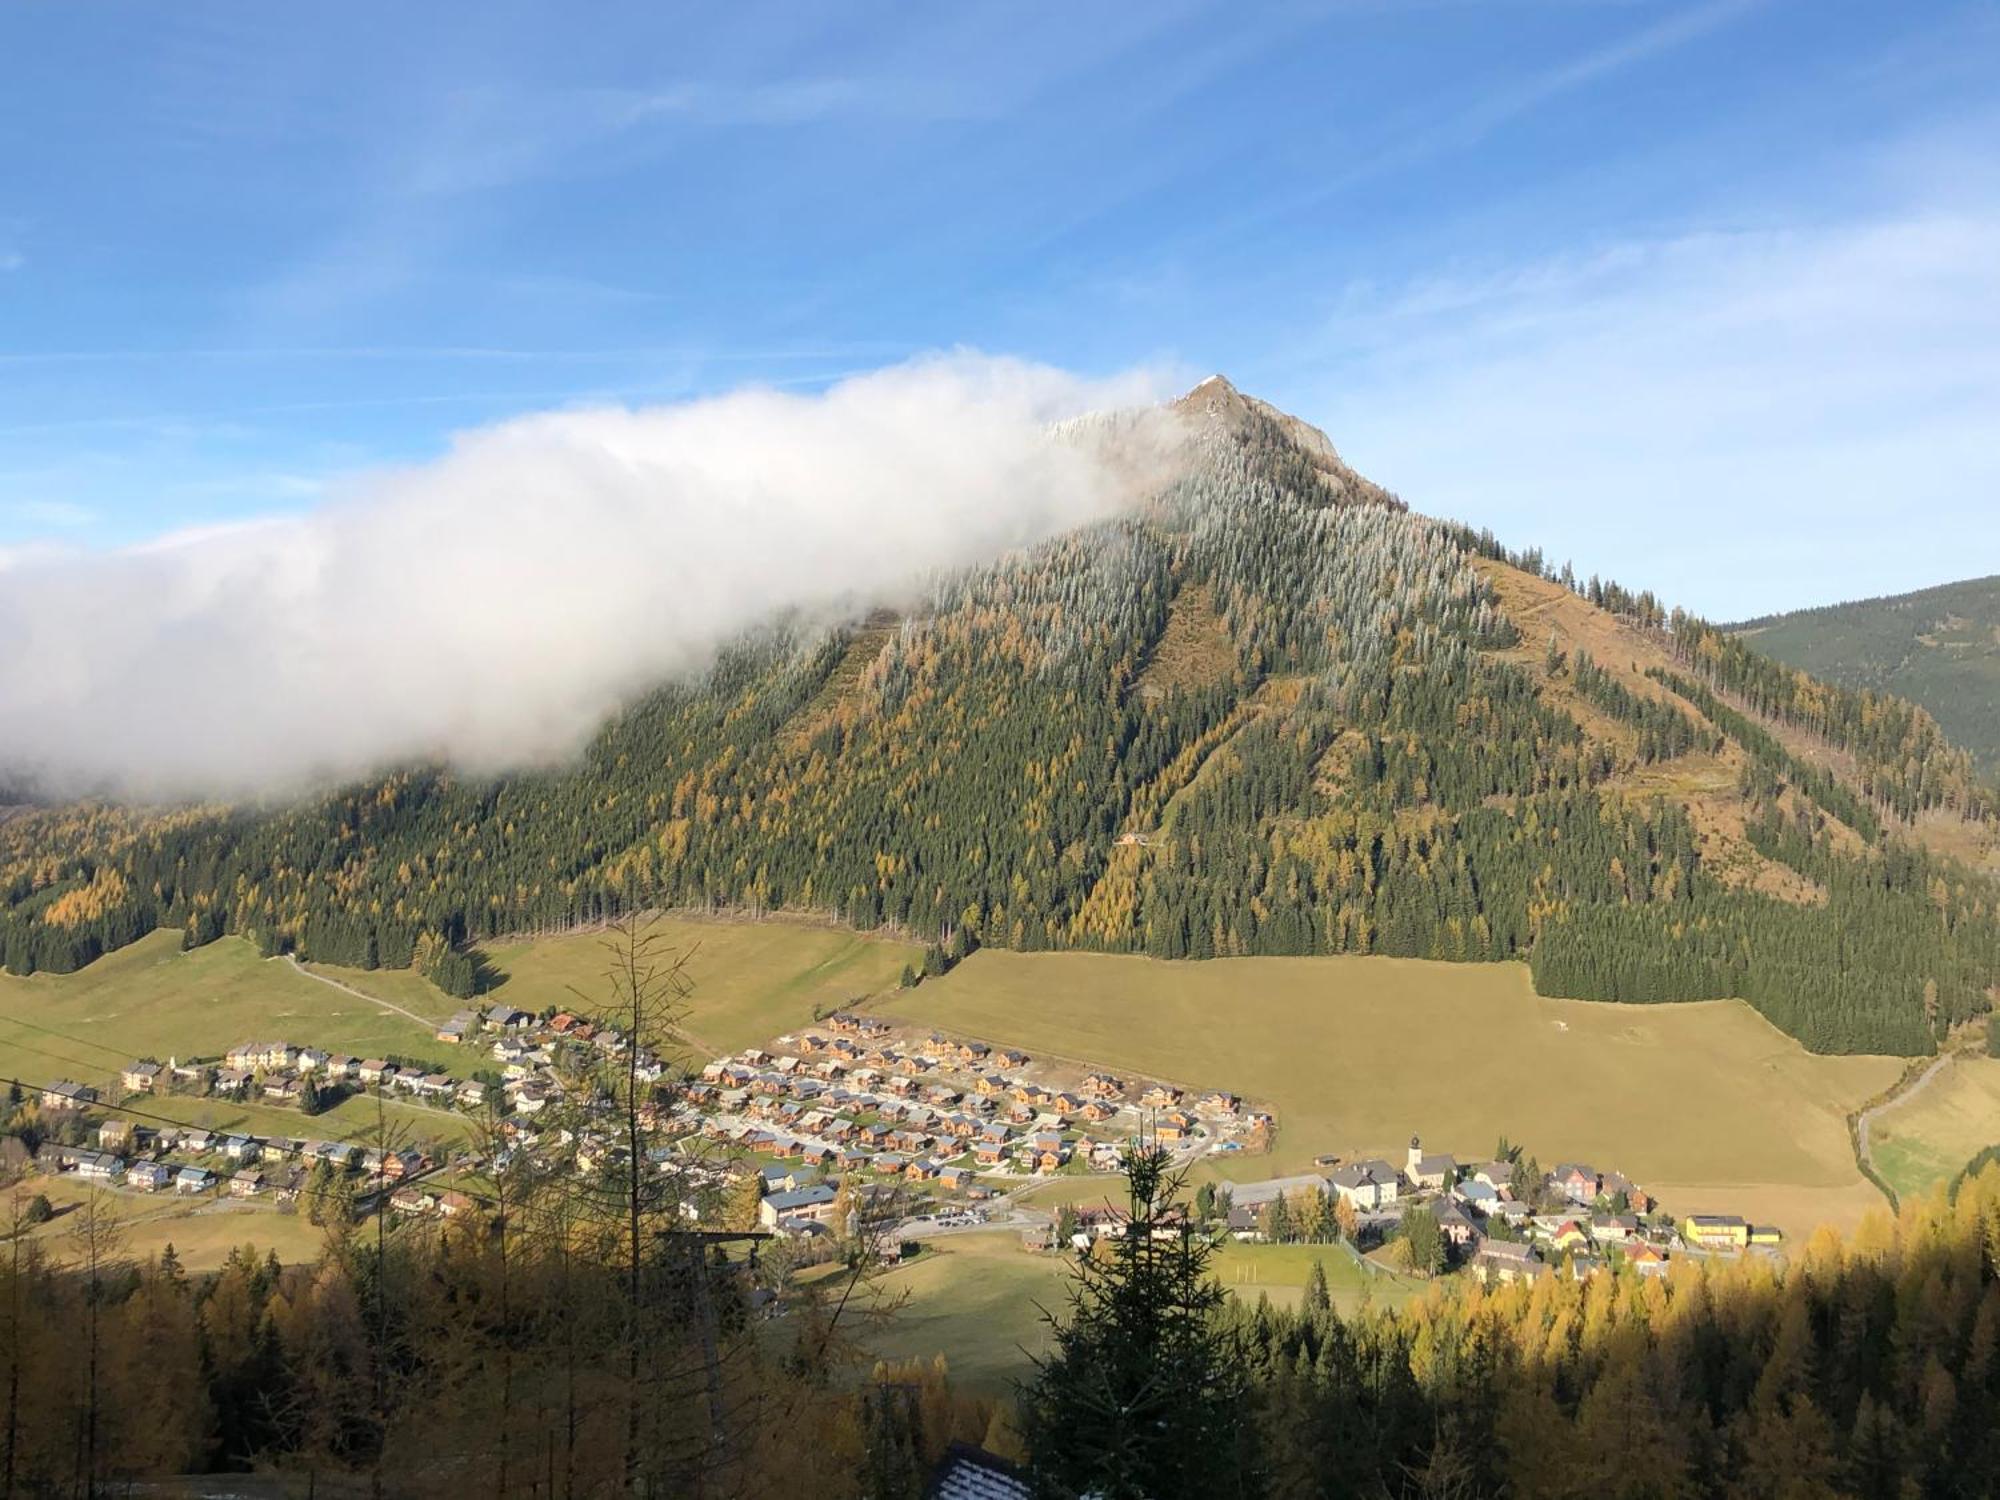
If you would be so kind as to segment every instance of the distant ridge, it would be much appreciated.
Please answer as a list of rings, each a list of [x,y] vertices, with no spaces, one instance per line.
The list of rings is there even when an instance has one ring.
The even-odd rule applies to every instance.
[[[2000,574],[1912,591],[1762,616],[1724,627],[1778,660],[1844,686],[1897,694],[1927,707],[1952,738],[1968,750],[1987,779],[2000,779]]]

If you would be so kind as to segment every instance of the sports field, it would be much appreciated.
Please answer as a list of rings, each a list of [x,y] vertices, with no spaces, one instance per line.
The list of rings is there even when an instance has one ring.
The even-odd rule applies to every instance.
[[[1319,1154],[1400,1156],[1414,1131],[1428,1148],[1474,1159],[1492,1151],[1502,1133],[1548,1164],[1571,1158],[1622,1171],[1682,1211],[1740,1212],[1802,1235],[1822,1221],[1849,1227],[1881,1199],[1854,1169],[1844,1115],[1899,1076],[1897,1059],[1812,1056],[1738,1001],[1638,1007],[1543,998],[1534,994],[1524,965],[1455,965],[1389,958],[1234,959],[1167,964],[1138,957],[980,951],[943,978],[886,997],[876,1008],[896,1018],[1189,1085],[1228,1088],[1277,1112],[1280,1136],[1273,1154],[1219,1162],[1216,1172],[1239,1180],[1302,1170]]]
[[[1872,1123],[1871,1142],[1874,1163],[1902,1198],[1920,1194],[1956,1176],[1974,1156],[1989,1146],[2000,1145],[2000,1058],[1959,1054],[1928,1086],[1884,1110]]]

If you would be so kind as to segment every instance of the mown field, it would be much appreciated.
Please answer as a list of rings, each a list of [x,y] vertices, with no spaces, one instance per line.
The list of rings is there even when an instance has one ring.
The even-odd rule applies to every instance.
[[[2000,1058],[1961,1055],[1925,1088],[1876,1115],[1871,1128],[1871,1150],[1876,1167],[1903,1198],[1919,1194],[1955,1177],[1979,1151],[2000,1144]]]
[[[1273,1154],[1218,1162],[1215,1172],[1240,1180],[1302,1170],[1319,1154],[1400,1156],[1412,1132],[1421,1132],[1427,1147],[1472,1158],[1492,1151],[1501,1133],[1548,1163],[1575,1158],[1623,1171],[1680,1209],[1738,1212],[1802,1235],[1822,1221],[1848,1226],[1882,1199],[1854,1169],[1844,1115],[1897,1077],[1901,1063],[1889,1058],[1812,1056],[1737,1001],[1636,1007],[1538,997],[1522,965],[1451,965],[1390,958],[1235,959],[1175,964],[1122,956],[984,951],[941,978],[889,996],[876,1008],[901,1019],[1193,1085],[1230,1088],[1276,1111],[1280,1134]]]
[[[922,963],[922,946],[820,925],[661,918],[652,926],[665,952],[670,949],[687,955],[687,976],[692,981],[685,1031],[709,1053],[720,1054],[761,1042],[811,1019],[816,1006],[856,1002],[896,986],[905,963]],[[550,1005],[575,1006],[578,994],[604,994],[607,956],[602,934],[583,932],[493,948],[486,955],[505,980],[491,997],[533,1012]]]

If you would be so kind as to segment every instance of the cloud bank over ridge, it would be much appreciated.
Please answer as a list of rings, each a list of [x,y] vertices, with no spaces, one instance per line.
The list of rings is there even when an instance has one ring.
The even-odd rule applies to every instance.
[[[779,611],[828,612],[898,594],[928,570],[968,564],[1109,513],[1132,498],[1118,472],[1086,444],[1052,439],[1049,424],[1095,409],[1138,404],[1157,394],[1144,375],[1089,382],[1044,366],[957,353],[886,368],[803,397],[758,388],[666,407],[551,412],[461,434],[438,461],[369,478],[306,514],[170,537],[114,552],[37,551],[0,557],[0,768],[25,770],[49,790],[109,789],[149,796],[281,791],[414,759],[441,759],[482,771],[572,755],[618,703],[665,677],[701,670],[727,640]]]

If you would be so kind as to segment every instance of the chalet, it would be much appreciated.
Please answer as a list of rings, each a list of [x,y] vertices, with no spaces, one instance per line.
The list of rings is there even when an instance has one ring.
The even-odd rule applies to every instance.
[[[106,1183],[114,1182],[124,1175],[125,1165],[124,1159],[110,1152],[85,1152],[78,1158],[75,1169],[78,1175],[87,1180]]]
[[[1154,1125],[1154,1134],[1161,1144],[1175,1144],[1187,1138],[1194,1126],[1193,1118],[1179,1110],[1171,1110],[1159,1115]]]
[[[911,1160],[905,1169],[905,1176],[912,1181],[929,1181],[936,1178],[940,1170],[939,1164],[933,1159],[926,1157],[919,1157]]]
[[[1398,1200],[1398,1173],[1388,1162],[1378,1159],[1368,1159],[1350,1163],[1335,1170],[1328,1179],[1333,1190],[1360,1210],[1373,1211]]]
[[[179,1193],[192,1194],[208,1191],[214,1184],[214,1174],[205,1168],[197,1166],[185,1166],[177,1172],[174,1179],[174,1190]]]
[[[548,1030],[559,1036],[568,1034],[584,1023],[580,1018],[569,1012],[563,1011],[552,1017],[548,1023]]]
[[[767,1196],[759,1203],[759,1222],[766,1229],[776,1229],[782,1220],[795,1218],[822,1222],[831,1216],[838,1193],[833,1185],[821,1183],[788,1192]]]
[[[990,1097],[1002,1095],[1008,1092],[1010,1085],[1006,1079],[996,1074],[986,1074],[979,1077],[974,1086],[977,1093]]]
[[[258,1167],[245,1167],[233,1173],[229,1180],[229,1191],[232,1197],[243,1198],[258,1196],[265,1190],[266,1178],[263,1169]]]
[[[1200,1107],[1209,1111],[1226,1114],[1235,1114],[1240,1110],[1241,1102],[1237,1095],[1220,1090],[1213,1090],[1203,1096],[1200,1102]]]
[[[1407,1153],[1404,1175],[1413,1188],[1442,1191],[1455,1175],[1457,1168],[1456,1160],[1448,1154],[1425,1154],[1422,1149],[1420,1138],[1413,1134]]]
[[[437,1200],[430,1194],[417,1187],[406,1187],[398,1190],[390,1196],[389,1205],[394,1212],[408,1216],[420,1216],[429,1214],[435,1208]]]
[[[295,1065],[301,1073],[313,1072],[322,1070],[330,1060],[330,1054],[322,1050],[309,1047],[303,1047],[298,1050]]]
[[[420,1096],[428,1098],[447,1098],[457,1089],[457,1082],[448,1074],[440,1072],[422,1076],[417,1085],[416,1091]]]
[[[884,1152],[871,1157],[870,1169],[878,1174],[901,1177],[907,1166],[907,1158],[899,1154]]]
[[[303,1087],[300,1079],[293,1075],[280,1075],[267,1080],[263,1086],[262,1091],[264,1097],[280,1103],[296,1103],[302,1095]]]
[[[1090,1097],[1100,1099],[1115,1099],[1121,1097],[1124,1090],[1122,1082],[1113,1076],[1102,1073],[1094,1073],[1087,1076],[1080,1085],[1080,1091]]]
[[[223,1155],[232,1161],[243,1162],[256,1160],[261,1155],[262,1143],[256,1138],[244,1135],[231,1135],[224,1140],[220,1149]]]
[[[1113,1104],[1102,1098],[1094,1098],[1085,1102],[1078,1112],[1079,1117],[1090,1123],[1103,1123],[1115,1117],[1117,1110]]]
[[[1141,1107],[1150,1110],[1162,1110],[1169,1109],[1178,1104],[1181,1095],[1179,1090],[1168,1085],[1156,1084],[1147,1088],[1141,1095],[1139,1101]]]
[[[357,1059],[345,1054],[333,1054],[328,1057],[324,1071],[330,1079],[341,1080],[353,1075],[358,1065]]]
[[[998,1054],[998,1060],[1001,1066],[1008,1068],[1019,1068],[1027,1065],[1030,1060],[1028,1055],[1017,1050],[1005,1049]]]
[[[460,1012],[438,1026],[434,1034],[438,1041],[453,1045],[463,1044],[468,1036],[478,1028],[478,1018],[470,1012]]]
[[[535,1018],[528,1012],[501,1003],[490,1006],[483,1016],[484,1023],[490,1028],[498,1030],[522,1030],[532,1025]]]
[[[456,1090],[456,1100],[462,1107],[475,1108],[484,1105],[486,1094],[486,1086],[482,1081],[474,1079],[459,1084]]]
[[[99,1096],[97,1088],[68,1080],[61,1080],[41,1090],[40,1099],[41,1107],[46,1110],[81,1109],[97,1102]]]
[[[153,1092],[162,1070],[158,1063],[149,1061],[136,1061],[127,1065],[121,1074],[121,1084],[129,1092]]]
[[[152,1192],[159,1191],[169,1186],[174,1174],[173,1169],[159,1162],[144,1161],[133,1164],[127,1171],[126,1182],[128,1186],[141,1191]]]
[[[940,1169],[937,1175],[941,1184],[947,1188],[957,1190],[968,1188],[974,1183],[973,1175],[967,1168],[952,1166]]]
[[[232,1067],[224,1067],[216,1071],[213,1082],[214,1093],[229,1095],[241,1094],[252,1082],[252,1075],[249,1071]]]
[[[1044,1173],[1052,1173],[1059,1170],[1069,1159],[1069,1152],[1067,1146],[1043,1149],[1036,1154],[1034,1160],[1035,1170]]]
[[[1547,1268],[1533,1247],[1519,1242],[1489,1239],[1481,1247],[1472,1262],[1473,1273],[1482,1284],[1496,1283],[1503,1285],[1519,1280],[1533,1279],[1545,1273]]]
[[[383,1081],[385,1077],[392,1076],[396,1070],[394,1065],[383,1060],[370,1058],[361,1061],[356,1070],[357,1079],[364,1084],[377,1084]]]

